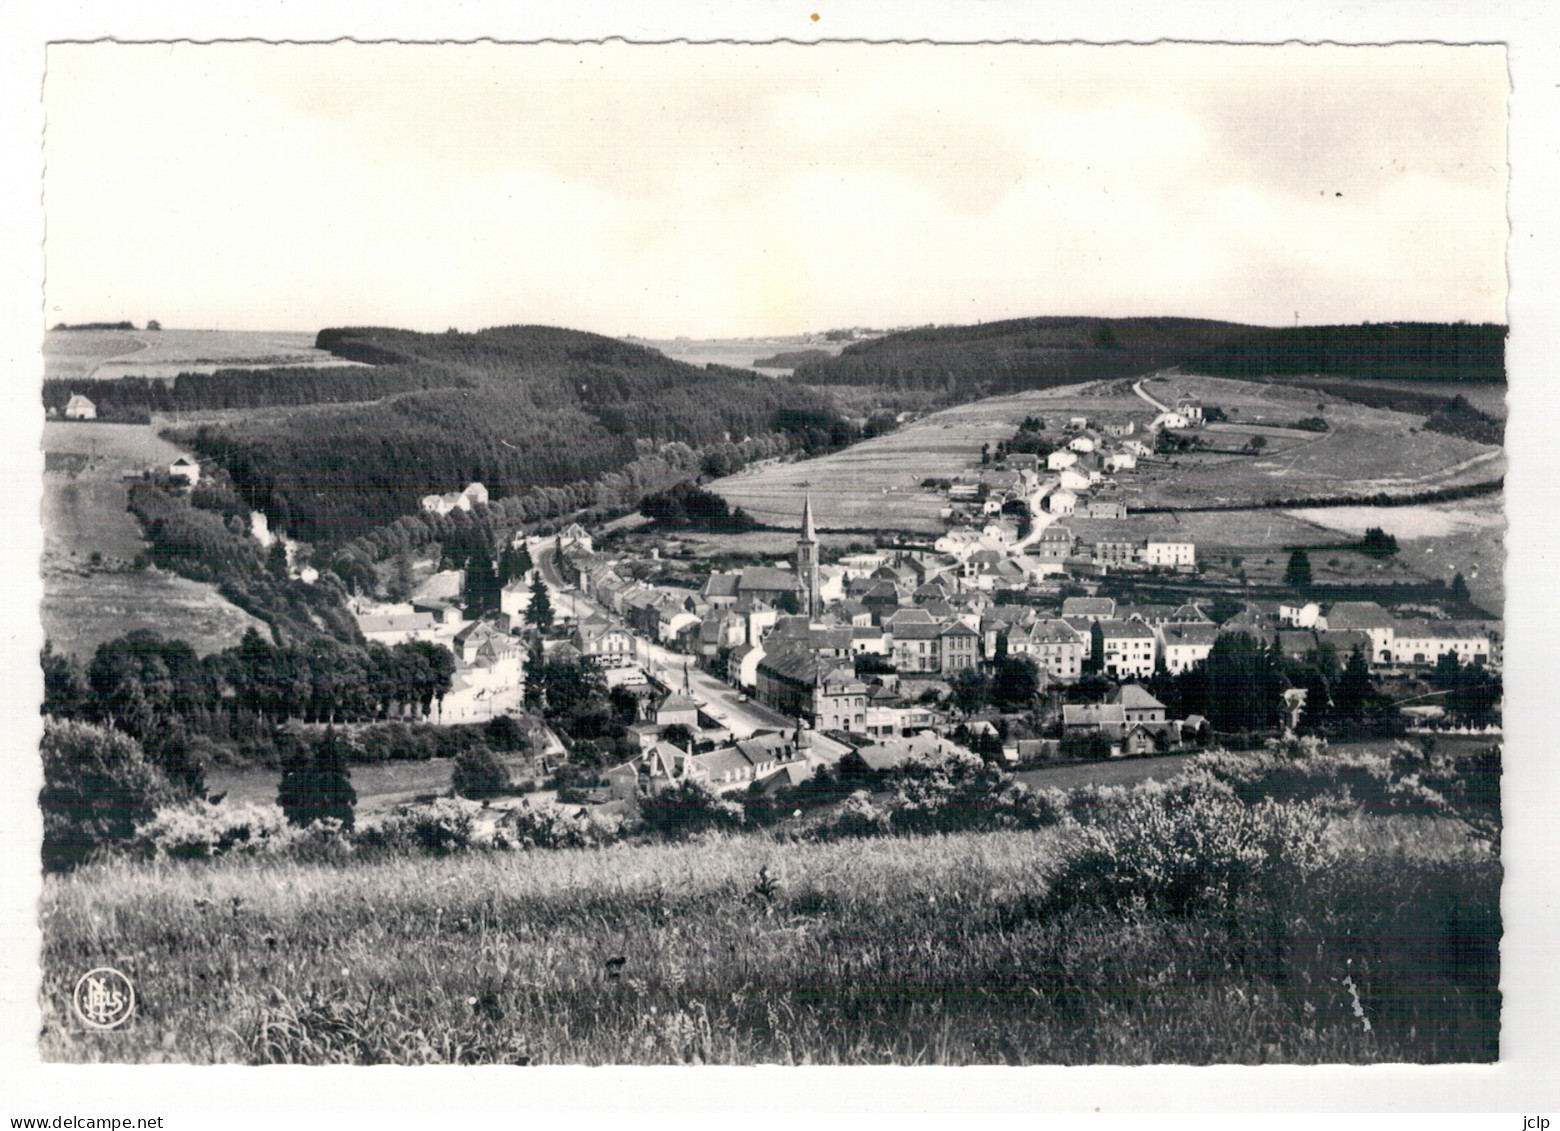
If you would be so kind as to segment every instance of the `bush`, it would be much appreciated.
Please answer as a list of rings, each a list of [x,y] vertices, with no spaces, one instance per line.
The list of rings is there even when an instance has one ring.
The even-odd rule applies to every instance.
[[[1080,827],[1066,850],[1065,863],[1051,881],[1051,901],[1062,906],[1089,904],[1125,909],[1141,905],[1180,915],[1197,910],[1233,910],[1274,883],[1281,873],[1303,876],[1321,867],[1326,859],[1326,814],[1315,804],[1283,804],[1267,799],[1255,805],[1242,804],[1228,787],[1205,774],[1192,773],[1164,785],[1150,783],[1091,813],[1091,823]]]
[[[296,840],[300,831],[290,824],[280,806],[251,804],[235,806],[199,801],[159,809],[153,820],[136,829],[136,842],[148,851],[177,858],[208,858],[234,851],[273,851],[286,847]]]
[[[1063,818],[1064,811],[1059,794],[1050,791],[1036,792],[1004,772],[982,765],[974,767],[964,766],[904,779],[896,791],[890,812],[892,826],[895,832],[942,833],[1009,828],[1033,829],[1058,824]]]
[[[1236,797],[1249,804],[1268,798],[1280,803],[1317,802],[1332,810],[1362,809],[1371,814],[1397,813],[1423,815],[1447,813],[1447,800],[1407,770],[1408,762],[1356,750],[1330,751],[1324,741],[1307,737],[1273,745],[1260,752],[1234,753],[1216,750],[1200,756],[1194,765],[1230,787]]]
[[[860,790],[851,794],[840,809],[819,821],[811,830],[812,835],[819,839],[836,839],[884,835],[890,831],[890,817],[888,811],[876,805],[868,791]]]
[[[386,816],[367,821],[354,837],[357,844],[367,847],[402,849],[418,849],[429,852],[446,853],[471,847],[476,841],[476,814],[482,809],[477,803],[451,798],[442,798],[433,802],[399,806]]]
[[[744,819],[743,807],[736,802],[725,800],[702,783],[685,782],[640,801],[642,819],[649,830],[671,837],[680,837],[708,829],[741,827]]]
[[[503,847],[546,848],[568,848],[597,847],[613,843],[622,839],[626,822],[615,816],[573,812],[559,805],[543,804],[510,810],[499,819],[495,834],[495,845]]]
[[[508,791],[512,787],[509,769],[499,757],[486,747],[478,746],[462,752],[456,759],[452,772],[452,784],[455,792],[463,797],[479,799],[493,797]]]
[[[138,826],[153,819],[157,806],[175,801],[175,789],[146,757],[137,741],[118,731],[78,721],[47,718],[40,748],[45,782],[38,798],[43,817],[42,861],[46,870],[66,870],[82,863],[97,850],[131,840]]]

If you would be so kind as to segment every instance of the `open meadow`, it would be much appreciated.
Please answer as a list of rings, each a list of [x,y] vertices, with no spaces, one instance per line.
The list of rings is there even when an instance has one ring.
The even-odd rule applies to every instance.
[[[1164,404],[1185,392],[1225,411],[1232,419],[1197,432],[1213,450],[1142,460],[1134,471],[1119,473],[1114,494],[1130,508],[1226,505],[1295,498],[1385,493],[1398,495],[1493,480],[1504,472],[1503,450],[1420,428],[1423,418],[1356,405],[1312,390],[1218,378],[1172,375],[1144,382],[1145,391]],[[709,487],[765,524],[795,527],[801,495],[811,494],[820,527],[843,529],[877,528],[928,533],[941,532],[942,496],[918,486],[926,477],[949,478],[978,467],[981,445],[1009,439],[1025,416],[1039,416],[1047,425],[1043,435],[1059,446],[1067,417],[1084,415],[1093,423],[1151,419],[1155,409],[1132,392],[1132,381],[1121,380],[1082,384],[984,400],[932,413],[893,432],[816,459],[768,465],[713,482]],[[1330,430],[1318,433],[1280,426],[1321,414]],[[1256,435],[1264,441],[1260,456],[1237,454]]]
[[[144,377],[172,378],[183,372],[209,373],[228,368],[260,368],[274,366],[333,366],[354,364],[315,347],[314,332],[279,332],[165,329],[156,331],[48,331],[44,340],[45,379]]]
[[[203,654],[235,645],[249,627],[266,628],[263,624],[222,597],[214,585],[188,580],[154,568],[136,570],[131,563],[147,547],[135,517],[128,512],[124,475],[165,467],[182,452],[143,425],[49,421],[44,424],[43,443],[45,458],[42,507],[44,551],[41,567],[44,590],[41,614],[46,638],[60,651],[89,657],[99,644],[141,627],[176,633]]]
[[[1055,1063],[1355,1063],[1492,1059],[1498,1003],[1490,963],[1498,933],[1498,864],[1454,822],[1350,816],[1332,825],[1333,864],[1305,881],[1277,879],[1276,903],[1243,911],[1121,909],[1071,897],[1095,842],[1078,827],[809,843],[763,834],[706,834],[691,842],[558,850],[494,850],[280,859],[109,861],[48,879],[40,911],[44,935],[41,1051],[45,1060],[225,1063]],[[86,1031],[67,1003],[80,972],[103,964],[127,974],[138,990],[137,1013],[122,1030]]]

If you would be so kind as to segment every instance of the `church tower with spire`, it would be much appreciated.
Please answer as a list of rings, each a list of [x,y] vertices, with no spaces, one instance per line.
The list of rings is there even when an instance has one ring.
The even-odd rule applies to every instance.
[[[804,508],[802,514],[802,532],[797,544],[796,558],[798,579],[806,589],[804,611],[809,618],[815,618],[822,614],[819,568],[818,543],[809,496],[804,498]]]

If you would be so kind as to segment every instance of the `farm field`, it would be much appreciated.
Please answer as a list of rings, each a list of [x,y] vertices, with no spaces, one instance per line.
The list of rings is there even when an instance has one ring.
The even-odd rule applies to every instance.
[[[158,331],[48,331],[44,344],[45,378],[83,378],[110,379],[128,376],[173,378],[182,372],[213,372],[218,369],[278,366],[331,366],[353,364],[314,347],[315,333],[286,331],[276,332],[166,329]]]
[[[1148,407],[1131,395],[1128,383],[1116,382],[1046,390],[990,399],[937,412],[895,431],[821,458],[748,470],[706,485],[760,521],[783,527],[798,527],[802,495],[810,494],[819,528],[874,528],[939,534],[945,527],[938,514],[946,502],[940,493],[920,489],[922,479],[951,477],[978,465],[980,445],[1008,439],[1025,416],[1090,411],[1129,415]]]
[[[1461,573],[1475,602],[1498,617],[1504,606],[1505,518],[1503,493],[1458,502],[1401,508],[1329,508],[1300,510],[1292,513],[1323,528],[1354,535],[1370,526],[1379,526],[1396,537],[1399,543],[1398,564],[1422,577],[1450,582],[1457,573]]]
[[[185,640],[200,656],[236,646],[250,627],[268,636],[268,626],[223,598],[214,586],[154,569],[120,572],[56,569],[45,568],[42,576],[44,591],[40,612],[44,635],[58,651],[89,659],[99,645],[137,629],[149,629]]]
[[[45,542],[41,569],[44,587],[41,615],[46,636],[58,650],[87,656],[101,643],[139,627],[168,633],[176,629],[198,652],[205,653],[235,645],[249,627],[266,627],[222,597],[213,585],[191,581],[156,569],[134,570],[128,567],[145,546],[136,519],[127,511],[123,475],[165,465],[182,453],[146,426],[49,421],[43,426],[44,467],[42,509]]]
[[[1312,390],[1216,378],[1175,375],[1147,382],[1144,388],[1163,403],[1184,392],[1225,410],[1233,421],[1204,433],[1219,448],[1241,448],[1252,435],[1261,435],[1268,446],[1260,457],[1193,453],[1147,461],[1118,476],[1118,496],[1133,507],[1223,505],[1309,495],[1405,493],[1495,479],[1504,471],[1502,450],[1419,429],[1420,418],[1351,404]],[[795,527],[802,493],[812,494],[819,527],[853,529],[870,527],[940,533],[942,496],[918,488],[925,477],[948,478],[978,466],[980,445],[1007,439],[1026,416],[1039,415],[1058,442],[1067,417],[1079,414],[1097,422],[1150,419],[1153,411],[1124,380],[1092,383],[989,399],[933,413],[896,431],[821,458],[753,469],[708,485],[762,522]],[[1316,433],[1274,427],[1318,414],[1330,421],[1330,432]]]
[[[1348,379],[1348,384],[1428,395],[1451,397],[1461,395],[1475,408],[1495,418],[1504,420],[1508,417],[1507,395],[1508,389],[1505,383],[1465,382],[1410,381],[1371,378],[1367,379]],[[1300,385],[1304,379],[1283,382],[1293,385]]]

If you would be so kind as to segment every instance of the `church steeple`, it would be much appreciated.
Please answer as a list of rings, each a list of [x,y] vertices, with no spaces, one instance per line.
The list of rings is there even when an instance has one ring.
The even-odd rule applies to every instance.
[[[815,618],[822,613],[819,572],[818,545],[809,495],[805,497],[802,515],[802,532],[797,544],[797,572],[799,580],[806,590],[805,609],[808,618]]]

